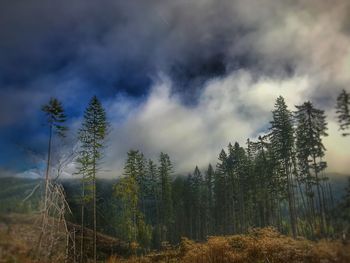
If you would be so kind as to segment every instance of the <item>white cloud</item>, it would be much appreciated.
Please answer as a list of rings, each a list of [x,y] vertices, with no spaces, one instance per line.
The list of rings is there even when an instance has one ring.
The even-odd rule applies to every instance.
[[[37,169],[31,169],[24,171],[25,172],[18,173],[14,176],[21,177],[35,179],[40,178],[42,177],[40,173]]]
[[[211,80],[205,86],[196,105],[187,106],[182,103],[179,97],[171,92],[172,84],[170,80],[163,76],[157,80],[148,98],[132,112],[124,122],[115,124],[110,137],[110,145],[107,154],[106,164],[110,167],[105,176],[117,176],[121,174],[127,151],[132,148],[141,150],[148,157],[156,159],[161,151],[167,152],[174,161],[176,172],[181,173],[190,172],[197,164],[204,169],[210,162],[215,165],[220,149],[226,147],[228,143],[237,141],[243,145],[248,137],[253,138],[259,133],[267,128],[271,119],[271,112],[276,98],[281,95],[285,98],[290,109],[294,111],[294,105],[301,104],[311,96],[313,81],[306,76],[295,76],[290,78],[276,79],[265,77],[254,79],[248,71],[237,71],[225,77]],[[350,156],[345,150],[339,150],[346,142],[336,130],[333,114],[330,120],[330,136],[324,141],[328,150],[327,157],[329,164],[329,171],[336,172],[346,172],[346,161]],[[118,100],[120,110],[124,108],[128,101]],[[119,114],[110,111],[110,115]],[[113,111],[117,109],[116,107],[112,107]]]

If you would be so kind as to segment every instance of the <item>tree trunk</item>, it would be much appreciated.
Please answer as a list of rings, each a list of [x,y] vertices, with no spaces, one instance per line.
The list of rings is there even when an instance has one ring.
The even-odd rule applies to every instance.
[[[42,239],[45,231],[45,223],[47,219],[48,215],[46,214],[48,213],[47,208],[48,197],[49,179],[50,163],[51,159],[51,155],[52,135],[52,124],[50,124],[49,129],[49,133],[48,150],[48,154],[46,171],[45,176],[45,189],[44,202],[44,206],[42,214],[41,225],[41,232],[39,236],[37,247],[37,253],[39,253],[39,251],[41,248]]]
[[[316,181],[316,185],[318,198],[320,215],[321,223],[321,233],[324,234],[325,234],[325,217],[323,204],[322,200],[322,196],[320,188],[320,183],[318,175],[317,167],[316,158],[315,154],[313,154],[313,163],[315,175]]]
[[[85,193],[85,186],[84,177],[83,175],[82,188],[82,198],[81,215],[81,235],[80,252],[80,262],[82,263],[84,262],[83,257],[84,259],[84,211]]]
[[[93,249],[94,259],[94,263],[96,263],[97,259],[97,235],[96,230],[97,232],[96,211],[96,157],[97,153],[96,138],[96,127],[94,127],[93,142],[93,166],[92,170],[93,174],[93,217],[94,224],[93,231]],[[94,117],[94,123],[96,123],[95,116]]]
[[[93,241],[94,263],[96,263],[97,259],[97,243],[96,245],[97,237],[97,231],[96,212],[96,179],[95,162],[95,158],[94,156],[93,173],[93,216],[94,226],[93,230],[94,234]]]
[[[286,161],[285,166],[285,171],[287,179],[287,189],[288,201],[290,218],[292,233],[294,238],[296,238],[297,234],[295,218],[295,214],[293,202],[293,198],[291,184],[291,179],[290,177],[288,161]]]

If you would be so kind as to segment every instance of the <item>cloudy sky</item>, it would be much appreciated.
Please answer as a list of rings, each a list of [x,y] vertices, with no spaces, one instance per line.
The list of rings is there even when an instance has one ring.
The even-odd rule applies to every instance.
[[[120,175],[127,151],[131,148],[141,149],[149,158],[156,158],[161,150],[170,154],[177,172],[184,173],[192,170],[195,165],[204,167],[210,162],[215,163],[220,149],[235,141],[244,144],[248,137],[253,139],[268,128],[274,101],[280,95],[284,96],[291,110],[306,100],[311,100],[316,106],[325,110],[328,116],[330,136],[325,140],[329,172],[348,173],[350,138],[341,138],[335,119],[334,105],[337,94],[343,89],[350,91],[350,2],[346,0],[177,0],[124,1],[120,0],[78,0],[72,1],[2,0],[0,7],[0,169],[7,172],[30,174],[33,168],[42,168],[47,139],[47,131],[40,106],[54,96],[62,100],[69,117],[70,135],[65,144],[65,148],[73,148],[75,144],[74,133],[79,126],[84,109],[92,95],[97,95],[105,107],[112,127],[105,155],[103,175],[112,177]]]

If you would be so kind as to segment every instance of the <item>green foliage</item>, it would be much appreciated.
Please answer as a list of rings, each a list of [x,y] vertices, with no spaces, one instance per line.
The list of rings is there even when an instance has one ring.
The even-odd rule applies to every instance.
[[[350,109],[349,111],[350,103],[350,98],[349,93],[344,90],[342,90],[337,99],[336,110],[336,112],[338,116],[338,121],[340,128],[343,132],[342,135],[347,137],[350,133],[346,132],[345,131],[349,129],[350,123]]]
[[[80,172],[89,175],[95,172],[97,168],[97,163],[102,157],[102,152],[107,134],[107,130],[109,125],[106,118],[106,113],[99,100],[94,96],[89,103],[87,108],[84,113],[84,119],[83,117],[82,127],[79,129],[78,136],[81,145],[80,157],[79,155],[78,163],[81,164],[81,168]]]
[[[317,190],[319,216],[321,217],[322,227],[322,231],[325,231],[325,220],[326,206],[324,198],[322,195],[321,188],[327,187],[326,178],[321,178],[320,173],[325,169],[327,165],[322,159],[325,154],[325,148],[322,142],[322,137],[329,136],[326,132],[327,128],[326,118],[323,111],[315,108],[309,101],[299,106],[296,106],[297,110],[294,114],[296,122],[296,155],[299,171],[296,175],[299,184],[304,184],[306,199],[304,202],[306,217],[311,228],[315,228],[315,224],[314,189],[315,186]]]
[[[159,159],[158,175],[160,179],[160,213],[161,235],[161,240],[168,240],[168,234],[172,226],[173,222],[173,215],[171,183],[172,179],[171,177],[173,170],[172,164],[168,155],[164,153],[161,153]]]
[[[89,103],[89,104],[84,113],[82,125],[78,133],[78,137],[80,144],[80,149],[78,159],[77,157],[78,169],[77,174],[81,175],[84,182],[84,196],[82,196],[82,202],[84,203],[89,202],[95,198],[94,194],[95,190],[95,180],[96,174],[99,168],[99,163],[102,157],[102,151],[105,145],[105,141],[107,134],[107,130],[109,125],[106,118],[106,113],[99,100],[94,96]]]
[[[337,219],[337,224],[339,225],[340,231],[349,235],[350,235],[350,177],[348,177],[348,183],[345,189],[344,195],[341,201],[338,205],[336,209]]]
[[[144,248],[148,248],[151,246],[152,234],[152,227],[145,222],[143,212],[145,209],[145,197],[147,197],[148,183],[146,174],[145,159],[141,152],[132,150],[128,152],[128,157],[124,169],[124,177],[120,179],[114,187],[115,195],[119,202],[119,214],[117,226],[119,236],[125,240],[131,242],[136,242]],[[152,162],[149,165],[149,172],[153,173],[155,168]],[[154,174],[150,174],[149,178],[154,180]]]
[[[292,114],[290,110],[288,110],[287,106],[283,97],[279,96],[277,99],[275,105],[275,109],[272,111],[273,119],[271,122],[270,133],[270,138],[272,147],[277,159],[281,162],[283,166],[287,166],[290,164],[290,160],[292,156],[293,145],[294,141],[294,133],[292,121]]]
[[[151,247],[152,235],[152,228],[150,225],[146,224],[144,220],[140,214],[137,221],[137,238],[138,242],[142,248],[147,249],[148,249]]]
[[[137,217],[139,212],[137,208],[138,208],[138,195],[139,187],[136,180],[133,176],[126,176],[119,180],[115,187],[115,195],[119,200],[121,205],[120,210],[120,219],[118,224],[119,236],[123,239],[131,242],[137,240]]]
[[[97,256],[97,212],[96,179],[97,172],[99,171],[99,165],[103,156],[102,151],[105,145],[105,141],[108,131],[109,123],[107,122],[105,110],[95,95],[90,101],[88,106],[85,111],[82,125],[78,133],[78,137],[80,144],[80,148],[79,157],[77,158],[78,168],[77,173],[82,176],[82,209],[81,211],[82,227],[84,227],[84,222],[85,218],[84,213],[85,207],[85,203],[92,201],[92,205],[93,209],[92,213],[93,229],[93,248],[94,262],[96,262]],[[83,250],[85,246],[81,246],[81,254],[84,254]],[[80,239],[84,240],[83,233]]]
[[[287,106],[283,97],[281,96],[277,98],[275,105],[275,109],[272,111],[273,119],[271,122],[270,135],[270,139],[273,152],[280,167],[279,173],[281,185],[283,190],[282,195],[286,197],[288,201],[288,206],[290,218],[290,222],[294,238],[297,234],[295,205],[292,173],[291,173],[293,161],[294,133],[292,118],[292,114],[290,110],[288,110]]]
[[[66,126],[62,125],[66,120],[66,116],[63,109],[62,104],[62,103],[55,98],[51,98],[48,104],[42,106],[42,111],[46,114],[48,123],[59,136],[64,137],[66,132],[67,128]]]

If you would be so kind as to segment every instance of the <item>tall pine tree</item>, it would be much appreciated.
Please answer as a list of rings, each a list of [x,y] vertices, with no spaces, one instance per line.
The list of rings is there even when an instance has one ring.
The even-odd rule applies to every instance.
[[[282,96],[277,98],[275,105],[275,109],[272,111],[273,116],[273,120],[271,121],[270,136],[271,143],[275,154],[280,166],[280,172],[281,182],[285,191],[288,203],[290,219],[291,229],[294,238],[297,234],[297,227],[295,206],[294,199],[294,188],[292,174],[291,170],[292,166],[292,159],[294,143],[294,133],[292,119],[292,113],[288,109],[284,99]]]
[[[94,263],[97,259],[97,232],[96,225],[97,227],[96,216],[96,179],[99,169],[99,165],[103,155],[103,151],[107,134],[107,130],[109,125],[106,118],[106,112],[95,95],[90,101],[84,113],[83,122],[78,134],[81,148],[80,155],[78,159],[79,167],[79,173],[84,177],[83,180],[87,180],[90,186],[90,192],[89,194],[91,198],[93,207],[93,249]],[[85,195],[82,199],[85,200]],[[84,196],[86,193],[84,190]]]
[[[318,206],[321,223],[321,230],[324,234],[326,228],[325,223],[325,206],[321,191],[322,183],[320,176],[320,172],[326,168],[326,163],[322,159],[325,154],[325,148],[322,142],[322,137],[329,135],[326,133],[327,127],[326,119],[324,111],[315,108],[311,102],[308,101],[299,106],[296,106],[297,110],[294,115],[296,120],[296,149],[300,173],[300,177],[305,184],[307,198],[309,199],[308,203],[310,212],[309,220],[312,219],[314,207],[313,206],[314,202],[313,197],[314,195],[313,190],[313,186],[316,185],[318,200]]]
[[[63,125],[66,120],[66,116],[63,109],[62,104],[59,100],[55,98],[51,98],[48,104],[42,105],[42,110],[45,114],[47,119],[47,123],[49,128],[48,151],[47,163],[45,177],[45,193],[44,210],[46,210],[47,203],[48,187],[50,177],[49,174],[50,171],[52,146],[53,133],[56,133],[60,137],[65,137],[65,133],[67,129],[67,127]]]
[[[343,132],[341,135],[346,136],[350,135],[350,133],[346,132],[346,130],[348,130],[350,126],[350,96],[348,92],[344,90],[342,90],[337,99],[336,110],[336,112],[338,116],[338,121],[340,128]]]
[[[173,172],[173,168],[168,154],[162,152],[160,155],[159,162],[158,172],[161,184],[161,193],[160,197],[161,203],[160,219],[161,223],[160,225],[161,231],[161,241],[169,241],[169,234],[172,226],[173,220],[172,194],[171,184],[172,180],[171,176]]]
[[[43,236],[46,230],[46,222],[49,216],[48,208],[48,204],[50,181],[51,158],[52,152],[52,147],[53,135],[54,133],[61,137],[65,137],[65,133],[67,128],[64,124],[66,117],[62,104],[59,100],[55,98],[51,98],[48,104],[42,105],[42,111],[45,113],[49,130],[48,148],[47,155],[47,160],[45,176],[44,193],[44,197],[42,213],[41,232],[39,236],[38,247],[38,251],[40,250]]]

